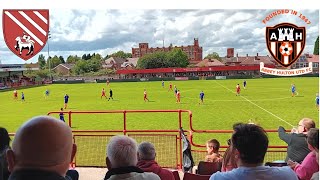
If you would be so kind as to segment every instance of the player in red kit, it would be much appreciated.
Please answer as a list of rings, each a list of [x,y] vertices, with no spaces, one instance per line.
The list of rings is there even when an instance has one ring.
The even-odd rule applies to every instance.
[[[108,98],[106,96],[105,89],[103,87],[101,94],[101,100],[102,98],[103,97]]]
[[[14,99],[18,99],[18,93],[16,89],[15,89],[13,93]]]
[[[241,85],[237,84],[236,89],[236,96],[240,95],[240,89],[241,91],[240,87],[240,86]]]
[[[170,82],[168,91],[171,91],[169,90],[173,91],[172,86],[172,82],[171,84]]]
[[[149,99],[147,97],[147,92],[145,88],[144,91],[144,101],[146,102],[147,99],[148,101],[149,103]]]
[[[178,90],[176,94],[176,103],[180,103],[180,91]]]

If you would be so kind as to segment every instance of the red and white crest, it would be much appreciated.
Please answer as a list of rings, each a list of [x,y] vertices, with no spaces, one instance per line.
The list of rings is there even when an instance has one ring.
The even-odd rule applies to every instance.
[[[305,27],[299,27],[293,24],[289,23],[280,23],[273,27],[267,27],[266,30],[266,41],[268,49],[270,53],[278,63],[285,67],[291,66],[300,56],[302,53],[304,49],[306,40],[306,31]]]
[[[3,10],[3,33],[5,41],[8,47],[11,51],[22,59],[27,60],[31,58],[41,51],[45,45],[48,39],[49,25],[49,10]]]

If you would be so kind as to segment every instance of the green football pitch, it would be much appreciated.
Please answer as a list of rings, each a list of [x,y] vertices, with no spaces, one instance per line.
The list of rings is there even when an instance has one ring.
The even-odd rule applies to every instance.
[[[319,87],[319,78],[286,78],[252,79],[247,80],[247,88],[243,89],[243,80],[209,80],[187,81],[172,81],[172,84],[177,86],[181,93],[181,104],[177,104],[173,91],[168,91],[169,81],[165,81],[165,88],[161,87],[161,81],[155,82],[110,83],[110,87],[106,87],[105,83],[67,84],[58,84],[18,90],[19,100],[13,100],[13,91],[0,92],[0,126],[7,128],[9,132],[15,132],[22,123],[34,116],[46,114],[50,111],[59,111],[64,104],[64,96],[67,92],[70,97],[67,111],[100,110],[173,110],[180,109],[191,110],[193,114],[193,128],[201,130],[231,130],[234,123],[239,122],[252,122],[260,125],[266,129],[276,129],[280,126],[290,129],[297,124],[302,117],[310,117],[319,123],[318,111],[315,105],[315,97]],[[145,114],[127,114],[127,129],[136,130],[160,130],[164,129],[177,130],[178,126],[178,115],[165,113],[149,113]],[[73,130],[123,130],[123,114],[82,114],[72,116]],[[194,141],[198,144],[204,144],[207,139],[216,138],[224,145],[230,134],[195,134]],[[277,136],[277,133],[269,133],[270,145],[285,145]],[[102,88],[106,89],[107,97],[111,87],[114,99],[109,101],[100,98]],[[189,123],[187,114],[183,114],[183,129],[189,129]],[[291,84],[295,84],[299,94],[295,97],[291,97]],[[199,105],[199,94],[202,89],[205,93],[204,104]],[[238,82],[241,86],[241,96],[235,96],[235,88]],[[147,90],[150,102],[143,102],[143,89]],[[45,99],[44,93],[46,89],[50,90],[50,97]],[[21,91],[25,93],[25,102],[20,101]]]

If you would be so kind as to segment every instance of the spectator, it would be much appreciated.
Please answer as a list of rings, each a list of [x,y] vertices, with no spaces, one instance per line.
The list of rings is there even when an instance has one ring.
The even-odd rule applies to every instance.
[[[222,163],[222,167],[221,171],[223,172],[230,171],[233,169],[237,168],[238,167],[237,164],[233,150],[231,142],[231,140],[230,138],[227,142],[229,146],[226,150],[226,151],[223,156]]]
[[[299,121],[297,129],[293,128],[291,132],[292,133],[286,133],[284,128],[281,125],[278,130],[279,138],[284,141],[288,144],[287,151],[287,155],[285,161],[287,162],[289,159],[295,162],[301,163],[310,151],[308,147],[306,140],[305,141],[306,135],[310,128],[315,128],[315,124],[313,120],[308,118],[303,118],[303,119]]]
[[[8,165],[6,159],[6,150],[9,149],[10,149],[10,145],[9,145],[11,140],[7,131],[5,128],[0,127],[0,180],[7,180],[10,174],[10,172],[8,170]]]
[[[307,140],[308,146],[311,151],[305,158],[302,162],[301,164],[294,162],[289,160],[288,163],[289,166],[295,171],[298,176],[300,180],[310,180],[313,174],[319,171],[319,167],[316,156],[316,152],[320,151],[319,150],[319,129],[315,128],[311,128],[308,132],[307,136]]]
[[[290,167],[275,167],[263,166],[264,159],[268,146],[268,138],[266,132],[260,127],[256,125],[252,124],[235,124],[233,128],[234,132],[231,139],[232,148],[239,167],[231,171],[225,172],[218,172],[214,174],[210,177],[210,180],[231,180],[235,179],[248,180],[254,180],[258,179],[261,180],[270,179],[293,180],[298,180],[296,175]]]
[[[147,172],[152,172],[156,174],[160,177],[161,180],[174,180],[174,177],[172,172],[168,170],[161,168],[155,160],[156,154],[154,145],[148,142],[142,142],[138,147],[138,160],[137,167],[138,167],[144,171]]]
[[[208,154],[206,155],[205,160],[207,162],[221,162],[222,160],[222,158],[218,151],[219,151],[220,145],[219,141],[215,139],[210,139],[212,140],[207,141],[206,145],[207,151]]]
[[[11,174],[8,180],[64,180],[67,172],[69,168],[69,164],[73,159],[76,152],[76,146],[73,142],[71,129],[62,122],[51,117],[47,116],[39,116],[33,118],[22,125],[16,133],[15,137],[12,144],[12,149],[7,150],[7,158],[9,170]]]
[[[108,171],[105,176],[105,180],[109,179],[110,180],[126,179],[129,180],[160,180],[159,176],[153,173],[146,173],[141,169],[136,166],[138,161],[137,158],[137,144],[135,140],[129,137],[125,136],[115,136],[110,139],[109,145],[108,143],[107,148],[107,155],[106,162],[108,169]]]

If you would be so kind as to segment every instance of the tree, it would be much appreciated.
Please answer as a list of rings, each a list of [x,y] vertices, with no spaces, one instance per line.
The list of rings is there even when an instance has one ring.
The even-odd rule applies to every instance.
[[[65,60],[64,60],[63,56],[59,56],[60,62],[64,64],[65,64]]]
[[[69,55],[66,62],[69,64],[74,64],[81,59],[81,58],[76,55],[72,56],[74,55],[70,55],[70,57]]]
[[[38,62],[40,69],[45,69],[46,62],[45,57],[43,54],[40,54],[38,58]]]
[[[188,58],[187,54],[180,49],[175,48],[166,54],[167,58],[166,59],[166,66],[169,67],[187,67],[189,64]]]
[[[172,67],[187,67],[189,63],[187,55],[180,49],[173,49],[172,51],[168,52],[158,52],[150,54],[148,54],[140,58],[139,58],[138,62],[137,67],[141,69],[163,68]]]
[[[107,57],[112,57],[127,58],[131,58],[132,56],[132,54],[130,53],[126,53],[122,51],[117,51],[117,52],[110,55]]]
[[[48,59],[47,63],[49,63],[50,60],[50,65],[51,69],[62,63],[60,59],[59,59],[57,55],[56,55],[52,58]],[[48,65],[49,67],[49,64]]]
[[[314,52],[312,53],[315,55],[319,55],[319,35],[315,42],[314,48]]]
[[[215,59],[221,61],[221,59],[218,53],[214,52],[213,53],[209,53],[205,58],[206,59]]]

